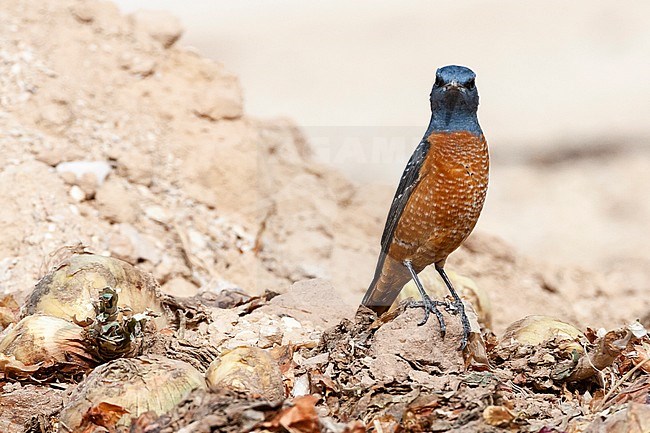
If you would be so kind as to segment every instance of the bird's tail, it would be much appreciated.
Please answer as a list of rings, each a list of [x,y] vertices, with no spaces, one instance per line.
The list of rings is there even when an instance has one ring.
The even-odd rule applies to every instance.
[[[362,305],[371,309],[380,315],[387,311],[391,306],[399,294],[404,285],[410,280],[410,275],[406,267],[401,263],[388,257],[383,252],[379,258],[374,277],[362,301]]]

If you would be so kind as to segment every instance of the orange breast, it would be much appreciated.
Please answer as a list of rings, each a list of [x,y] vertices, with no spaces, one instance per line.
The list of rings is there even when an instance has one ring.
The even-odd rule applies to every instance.
[[[489,165],[487,144],[483,136],[477,136],[468,132],[451,132],[449,133],[435,133],[429,136],[430,148],[419,174],[418,182],[409,199],[398,223],[388,255],[399,262],[410,259],[418,272],[431,263],[443,265],[448,255],[456,249],[469,235],[475,226],[483,206],[487,190]]]

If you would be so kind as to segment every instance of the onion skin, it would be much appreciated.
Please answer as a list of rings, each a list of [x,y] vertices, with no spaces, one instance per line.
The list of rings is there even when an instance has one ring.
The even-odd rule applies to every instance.
[[[285,397],[284,385],[281,372],[278,363],[264,350],[253,347],[239,347],[231,351],[224,353],[212,362],[206,373],[206,379],[210,389],[215,390],[225,388],[244,392],[253,396],[260,396],[272,402],[282,401]]]
[[[83,322],[96,316],[92,305],[98,298],[102,289],[107,286],[115,289],[119,296],[118,307],[128,307],[135,313],[142,313],[148,310],[160,316],[151,321],[160,329],[169,326],[169,320],[161,301],[162,297],[157,283],[151,275],[141,271],[125,262],[114,258],[90,254],[79,254],[68,258],[40,280],[28,298],[22,310],[22,317],[38,313],[65,319],[72,322],[77,321]]]
[[[116,425],[129,426],[132,419],[150,411],[160,416],[172,409],[194,389],[207,389],[203,375],[187,363],[156,356],[127,359],[118,359],[98,367],[89,374],[87,378],[74,389],[60,415],[60,432],[76,432],[82,423],[84,415],[101,404],[110,404],[128,411],[117,421]]]
[[[86,371],[95,366],[97,362],[87,350],[82,333],[84,329],[75,324],[59,318],[41,315],[33,315],[23,319],[12,328],[8,330],[4,337],[0,342],[0,353],[17,361],[27,366],[54,367],[58,364],[65,364],[70,368],[81,372]]]
[[[581,331],[572,325],[549,316],[535,315],[531,315],[512,323],[505,331],[499,345],[507,345],[513,342],[520,345],[538,346],[547,341],[555,339],[569,342],[564,347],[565,353],[570,353],[574,350],[581,354],[584,353],[582,346],[575,341],[585,336]]]

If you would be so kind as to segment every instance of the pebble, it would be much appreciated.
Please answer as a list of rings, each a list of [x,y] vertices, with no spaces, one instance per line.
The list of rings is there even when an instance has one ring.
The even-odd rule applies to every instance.
[[[77,180],[81,180],[84,175],[88,174],[92,174],[98,186],[101,186],[112,169],[111,165],[105,161],[69,161],[67,162],[62,162],[56,165],[56,170],[66,181],[66,174],[71,173]]]
[[[75,185],[73,185],[70,189],[69,193],[72,199],[78,202],[85,200],[86,196],[86,194],[79,186]]]

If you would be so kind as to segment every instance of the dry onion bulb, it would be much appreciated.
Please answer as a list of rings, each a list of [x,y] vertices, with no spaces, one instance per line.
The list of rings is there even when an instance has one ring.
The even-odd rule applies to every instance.
[[[211,363],[206,373],[206,378],[209,388],[214,390],[224,388],[241,391],[254,396],[260,396],[272,402],[281,401],[285,398],[285,393],[282,375],[278,363],[264,350],[253,347],[239,347],[222,354]]]
[[[39,313],[61,318],[71,321],[84,321],[95,318],[93,302],[98,299],[101,290],[107,286],[115,289],[119,296],[119,307],[129,307],[134,313],[143,313],[148,310],[159,316],[151,321],[160,329],[169,325],[161,300],[161,296],[157,282],[150,274],[141,271],[126,262],[113,258],[90,254],[79,254],[68,258],[41,279],[28,297],[22,312],[23,316]]]
[[[69,373],[85,372],[98,363],[91,354],[87,351],[82,334],[84,328],[60,318],[42,315],[32,315],[24,318],[6,332],[0,343],[0,353],[8,363],[9,359],[17,361],[25,366],[35,366],[39,369],[29,369],[34,373],[40,369],[52,368],[60,372],[65,371]],[[12,367],[16,367],[15,362]]]
[[[86,379],[75,388],[60,415],[60,432],[76,432],[82,422],[84,414],[103,405],[121,408],[128,412],[120,417],[117,425],[130,425],[132,418],[136,418],[145,412],[152,411],[158,415],[168,412],[186,397],[193,389],[206,389],[204,377],[194,367],[184,362],[157,356],[135,358],[121,358],[100,366],[91,372]]]

